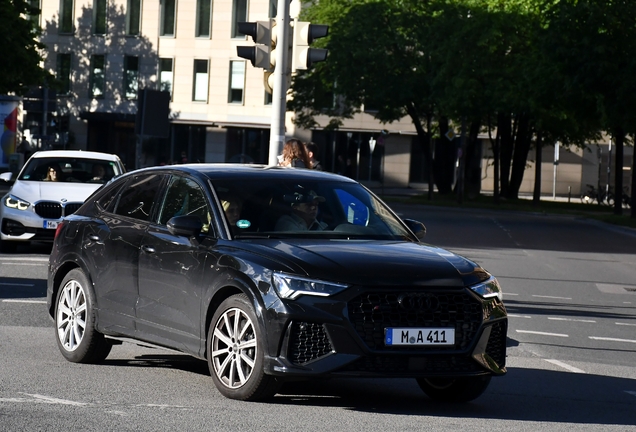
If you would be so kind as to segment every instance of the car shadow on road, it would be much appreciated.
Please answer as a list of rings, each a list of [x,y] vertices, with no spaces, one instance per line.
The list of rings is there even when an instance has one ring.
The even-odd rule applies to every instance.
[[[469,403],[459,404],[434,402],[422,393],[414,379],[336,379],[287,383],[272,402],[277,404],[339,407],[355,411],[402,415],[410,415],[459,418],[474,418],[542,422],[611,425],[636,425],[636,380],[612,377],[533,369],[511,368],[506,376],[493,378],[489,388],[481,397]]]
[[[287,406],[332,407],[355,411],[381,414],[460,418],[471,418],[579,424],[612,425],[636,425],[636,379],[623,378],[538,369],[510,367],[506,376],[493,378],[487,391],[473,402],[460,404],[434,402],[422,392],[414,379],[334,378],[286,382],[274,397],[261,403]],[[186,355],[154,354],[135,355],[132,359],[108,359],[102,364],[121,367],[169,368],[209,376],[207,362]]]
[[[0,277],[0,299],[42,299],[46,298],[47,281],[42,279],[19,278],[7,277]]]

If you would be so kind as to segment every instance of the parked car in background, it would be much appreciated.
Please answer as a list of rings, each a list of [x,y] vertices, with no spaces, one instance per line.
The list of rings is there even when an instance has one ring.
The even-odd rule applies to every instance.
[[[58,224],[66,216],[70,215],[79,208],[87,197],[109,180],[124,173],[125,169],[118,156],[104,153],[72,150],[61,150],[57,151],[43,151],[34,153],[19,172],[8,193],[2,197],[0,205],[0,250],[7,252],[15,251],[18,244],[34,241],[52,241]],[[12,173],[8,172],[0,174],[0,179],[6,182],[13,182]]]
[[[477,264],[453,253],[421,242],[426,230],[421,222],[401,219],[367,188],[349,178],[314,170],[230,164],[192,164],[149,168],[127,173],[97,191],[77,212],[58,223],[49,263],[47,291],[48,310],[55,323],[54,337],[63,356],[71,362],[100,362],[108,356],[113,344],[132,339],[144,344],[173,349],[207,361],[215,387],[226,397],[242,400],[259,400],[273,395],[284,380],[333,377],[414,378],[430,398],[447,401],[469,401],[485,391],[492,377],[505,374],[507,317],[498,280]]]

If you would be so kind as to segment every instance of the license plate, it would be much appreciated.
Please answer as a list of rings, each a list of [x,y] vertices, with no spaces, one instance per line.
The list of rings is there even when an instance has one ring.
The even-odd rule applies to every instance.
[[[59,221],[45,220],[43,223],[43,227],[46,229],[56,229],[58,225]]]
[[[385,328],[385,345],[389,346],[402,345],[455,345],[455,328]]]

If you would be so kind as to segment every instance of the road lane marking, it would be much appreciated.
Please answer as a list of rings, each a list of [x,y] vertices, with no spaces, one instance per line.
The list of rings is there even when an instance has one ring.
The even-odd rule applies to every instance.
[[[33,287],[35,284],[16,283],[10,283],[0,282],[0,285],[9,286],[18,286]]]
[[[28,394],[24,393],[25,395],[30,396],[37,400],[43,401],[44,403],[57,404],[77,406],[88,406],[93,404],[73,401],[55,398],[53,397],[36,394]]]
[[[551,296],[539,295],[532,295],[532,297],[541,298],[557,299],[566,300],[572,300],[572,298],[566,297]]]
[[[42,304],[46,304],[46,301],[44,300],[32,300],[14,299],[4,299],[1,301],[9,303],[27,303]]]
[[[544,359],[545,361],[561,367],[571,372],[576,373],[580,373],[584,374],[587,373],[583,370],[567,364],[558,360],[550,359]]]
[[[190,410],[194,408],[180,405],[158,404],[154,403],[142,404],[126,404],[104,403],[99,403],[82,402],[56,398],[49,396],[37,394],[18,393],[28,397],[18,397],[0,398],[0,403],[24,403],[68,405],[79,407],[98,407],[102,406],[109,407],[132,408],[156,408],[161,410],[168,409],[175,409]],[[111,411],[109,412],[115,412],[125,414],[123,411]]]
[[[48,262],[50,258],[44,257],[2,257],[1,259],[0,257],[0,262],[9,261],[31,261],[44,262]]]
[[[622,339],[617,338],[599,337],[590,336],[589,338],[593,340],[606,341],[617,342],[636,343],[636,340]]]
[[[520,294],[516,293],[511,293],[506,291],[504,294],[504,295],[509,296],[517,296]]]
[[[19,265],[22,266],[41,266],[41,264],[35,263],[31,263],[15,262],[11,262],[10,265],[15,266]]]
[[[523,318],[530,319],[533,317],[526,315],[520,315],[512,314],[508,314],[508,317]]]
[[[627,323],[615,322],[616,325],[623,326],[636,326],[636,324],[632,323]]]
[[[594,320],[574,319],[569,318],[553,317],[548,317],[549,320],[565,321],[578,322],[592,323],[596,323],[596,321]]]
[[[569,335],[565,334],[552,333],[544,332],[533,331],[521,330],[516,330],[516,332],[520,333],[531,334],[560,337],[569,337]]]

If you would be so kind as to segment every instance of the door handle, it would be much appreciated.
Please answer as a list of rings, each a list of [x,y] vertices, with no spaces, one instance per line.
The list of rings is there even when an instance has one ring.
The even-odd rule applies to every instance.
[[[93,234],[88,236],[89,240],[96,242],[99,242],[100,238],[99,236]]]
[[[156,252],[155,248],[151,246],[146,245],[142,245],[141,249],[145,252],[151,254]]]

